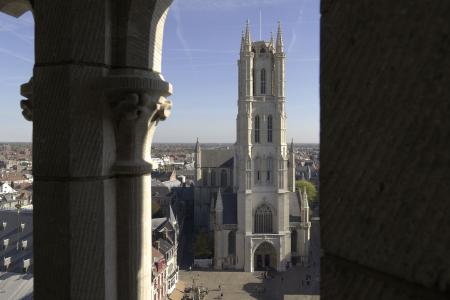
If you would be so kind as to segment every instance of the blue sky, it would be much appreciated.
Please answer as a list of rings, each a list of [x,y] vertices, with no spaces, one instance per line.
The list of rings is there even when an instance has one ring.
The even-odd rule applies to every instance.
[[[272,30],[275,34],[278,20],[282,23],[287,56],[286,71],[286,88],[288,123],[288,137],[302,143],[319,142],[319,0],[174,0],[166,22],[164,42],[162,71],[165,79],[173,84],[174,92],[170,99],[175,103],[171,117],[159,125],[154,138],[154,142],[193,142],[198,136],[201,142],[235,142],[235,120],[237,112],[237,63],[241,33],[248,18],[250,21],[253,40],[259,39],[259,16],[261,10],[262,20],[261,30],[263,39],[268,40]],[[19,107],[20,96],[19,91],[20,84],[27,82],[32,73],[34,33],[32,14],[28,13],[18,19],[0,13],[0,141],[31,141],[31,123],[24,120]]]

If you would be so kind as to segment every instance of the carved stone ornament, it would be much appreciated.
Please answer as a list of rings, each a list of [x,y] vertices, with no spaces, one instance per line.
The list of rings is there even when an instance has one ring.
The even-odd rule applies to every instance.
[[[22,110],[22,114],[26,120],[31,121],[32,121],[33,117],[33,113],[32,90],[32,82],[33,78],[31,78],[29,82],[21,85],[21,95],[28,98],[20,101],[20,106]]]
[[[172,106],[172,102],[166,98],[171,94],[171,85],[163,80],[159,74],[155,72],[147,71],[127,73],[127,71],[121,70],[116,73],[109,74],[101,80],[100,86],[104,93],[109,106],[113,114],[116,136],[116,162],[114,168],[115,174],[146,174],[151,173],[152,167],[150,163],[150,158],[151,144],[154,132],[159,121],[165,120],[170,114]]]

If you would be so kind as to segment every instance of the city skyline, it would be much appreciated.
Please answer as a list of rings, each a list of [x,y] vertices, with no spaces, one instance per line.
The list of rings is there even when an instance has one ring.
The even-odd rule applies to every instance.
[[[203,143],[235,143],[237,100],[237,65],[241,32],[244,28],[246,20],[250,21],[253,40],[259,40],[260,31],[262,39],[269,40],[271,30],[275,33],[278,20],[282,23],[287,53],[286,72],[287,115],[288,139],[293,138],[295,143],[319,143],[319,2],[313,0],[295,1],[297,0],[229,1],[175,0],[169,12],[165,29],[162,71],[164,78],[174,85],[174,93],[170,98],[174,104],[172,115],[168,120],[159,124],[154,137],[154,143],[194,143],[197,137]],[[32,73],[33,61],[34,26],[31,14],[27,13],[19,19],[0,14],[0,103],[3,108],[1,112],[0,141],[7,142],[31,142],[31,123],[23,120],[19,103],[22,98],[19,94],[20,85],[28,81]],[[260,27],[260,14],[262,21]]]

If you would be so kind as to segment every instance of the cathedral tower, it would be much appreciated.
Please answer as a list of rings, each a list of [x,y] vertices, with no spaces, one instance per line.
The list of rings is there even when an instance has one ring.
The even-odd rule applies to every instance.
[[[215,269],[232,268],[250,272],[271,268],[283,272],[288,265],[307,260],[310,222],[308,218],[309,210],[305,201],[301,201],[301,193],[295,193],[295,159],[293,142],[289,150],[286,142],[285,81],[285,57],[281,24],[278,25],[276,40],[272,36],[269,41],[252,41],[248,21],[241,38],[240,57],[238,61],[238,111],[233,163],[233,193],[219,193],[216,198],[214,233],[214,265]]]
[[[283,262],[290,261],[290,243],[289,212],[291,197],[296,195],[293,193],[293,179],[288,177],[288,165],[289,157],[286,139],[285,84],[285,57],[281,24],[278,25],[278,31],[275,45],[273,37],[268,41],[251,41],[250,27],[248,21],[241,42],[240,58],[238,62],[239,78],[237,129],[237,141],[235,147],[235,190],[237,194],[238,226],[236,235],[238,263],[243,270],[250,271],[269,267],[284,271],[285,266]],[[294,167],[292,161],[289,167],[291,174]]]

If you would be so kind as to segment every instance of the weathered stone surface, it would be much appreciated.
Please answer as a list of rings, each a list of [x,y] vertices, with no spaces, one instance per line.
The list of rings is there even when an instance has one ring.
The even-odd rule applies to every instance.
[[[112,281],[115,272],[107,273],[115,264],[116,257],[111,255],[115,249],[114,228],[115,210],[114,199],[115,181],[112,179],[95,181],[65,182],[37,181],[34,187],[34,199],[39,202],[35,204],[34,233],[35,244],[34,253],[34,286],[34,298],[39,299],[106,299],[105,295],[116,290],[116,285]]]
[[[447,52],[450,47],[449,1],[394,1],[348,0],[342,1],[322,1],[321,70],[321,200],[322,244],[325,254],[322,293],[325,299],[370,299],[376,295],[380,299],[436,299],[440,298],[412,297],[409,285],[393,288],[390,283],[393,278],[399,278],[442,295],[450,293],[450,261],[447,256],[450,245],[450,204],[448,197],[450,190],[450,57]],[[350,274],[343,280],[342,266],[326,255],[345,259],[351,265],[367,267],[381,273],[375,281],[370,273],[363,275],[367,280],[360,281],[358,268],[349,268]],[[365,295],[370,284],[375,291]]]
[[[91,87],[93,82],[104,75],[105,69],[101,67],[70,65],[34,67],[34,92],[33,110],[34,124],[33,146],[34,156],[33,162],[35,175],[39,177],[81,177],[110,176],[115,157],[114,123],[108,119],[107,104],[101,92]]]
[[[33,122],[34,221],[35,299],[150,299],[151,293],[151,200],[149,166],[151,144],[156,125],[170,114],[171,102],[165,98],[171,94],[171,85],[163,80],[160,70],[163,26],[171,0],[63,1],[40,0],[33,7],[36,25],[36,63],[34,68],[32,93],[24,94],[32,96],[33,102],[23,102],[24,115]],[[116,193],[116,185],[120,185],[120,193]]]

